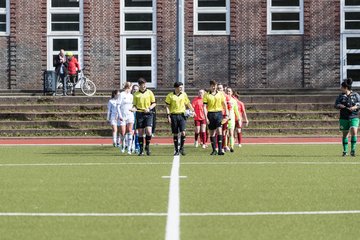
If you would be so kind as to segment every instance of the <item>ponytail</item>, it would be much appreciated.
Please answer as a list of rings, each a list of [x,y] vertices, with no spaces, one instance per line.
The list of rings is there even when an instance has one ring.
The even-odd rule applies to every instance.
[[[353,81],[352,78],[348,78],[344,80],[341,85],[343,88],[348,88],[346,89],[350,90],[352,89],[352,85]]]

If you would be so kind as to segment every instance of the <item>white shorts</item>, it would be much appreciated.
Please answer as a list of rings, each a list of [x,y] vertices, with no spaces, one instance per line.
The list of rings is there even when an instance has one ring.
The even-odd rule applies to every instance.
[[[124,126],[131,123],[134,123],[134,114],[130,114],[126,115],[123,119],[123,121],[120,121],[120,126]]]
[[[109,121],[110,125],[113,126],[119,126],[119,121],[116,119],[112,119],[110,120]]]

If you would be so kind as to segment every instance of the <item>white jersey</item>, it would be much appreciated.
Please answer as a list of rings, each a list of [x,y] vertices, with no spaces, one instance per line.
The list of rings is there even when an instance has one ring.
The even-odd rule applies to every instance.
[[[126,93],[128,92],[124,91],[120,93],[119,100],[118,110],[119,112],[119,116],[124,119],[128,119],[129,117],[133,116],[133,112],[131,111],[130,111],[133,107],[133,95],[130,93]]]
[[[118,103],[119,105],[118,99],[115,99],[113,98],[109,100],[107,107],[108,110],[107,115],[107,119],[108,121],[112,121],[118,119]]]

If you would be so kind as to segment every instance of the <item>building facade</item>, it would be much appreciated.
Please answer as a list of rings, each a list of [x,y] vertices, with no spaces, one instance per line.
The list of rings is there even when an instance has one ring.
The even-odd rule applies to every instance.
[[[343,78],[352,77],[355,81],[355,85],[360,86],[360,0],[165,0],[0,0],[0,89],[41,90],[43,86],[43,71],[53,70],[53,59],[61,48],[73,52],[78,57],[86,75],[94,81],[99,89],[106,90],[118,88],[126,81],[135,81],[140,77],[147,79],[151,88],[170,88],[177,79],[183,80],[186,87],[197,88],[207,86],[210,79],[238,88],[284,89],[319,88],[337,88]]]

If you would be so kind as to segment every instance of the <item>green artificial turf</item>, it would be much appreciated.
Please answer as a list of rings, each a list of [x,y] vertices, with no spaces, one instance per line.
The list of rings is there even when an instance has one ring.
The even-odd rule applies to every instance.
[[[207,240],[234,239],[357,239],[360,233],[360,214],[318,215],[270,215],[248,216],[227,216],[226,213],[327,211],[360,210],[360,157],[340,157],[342,150],[340,144],[331,145],[247,145],[223,156],[209,156],[211,150],[186,146],[187,156],[181,156],[180,175],[187,177],[180,180],[180,213],[225,213],[225,216],[181,216],[180,223],[181,239]],[[115,148],[107,146],[0,146],[0,213],[167,213],[169,189],[169,179],[162,177],[170,175],[173,159],[171,146],[152,146],[152,156],[139,156],[122,154]],[[162,216],[86,216],[82,217],[42,216],[0,216],[0,239],[158,239],[165,239],[166,214]]]

